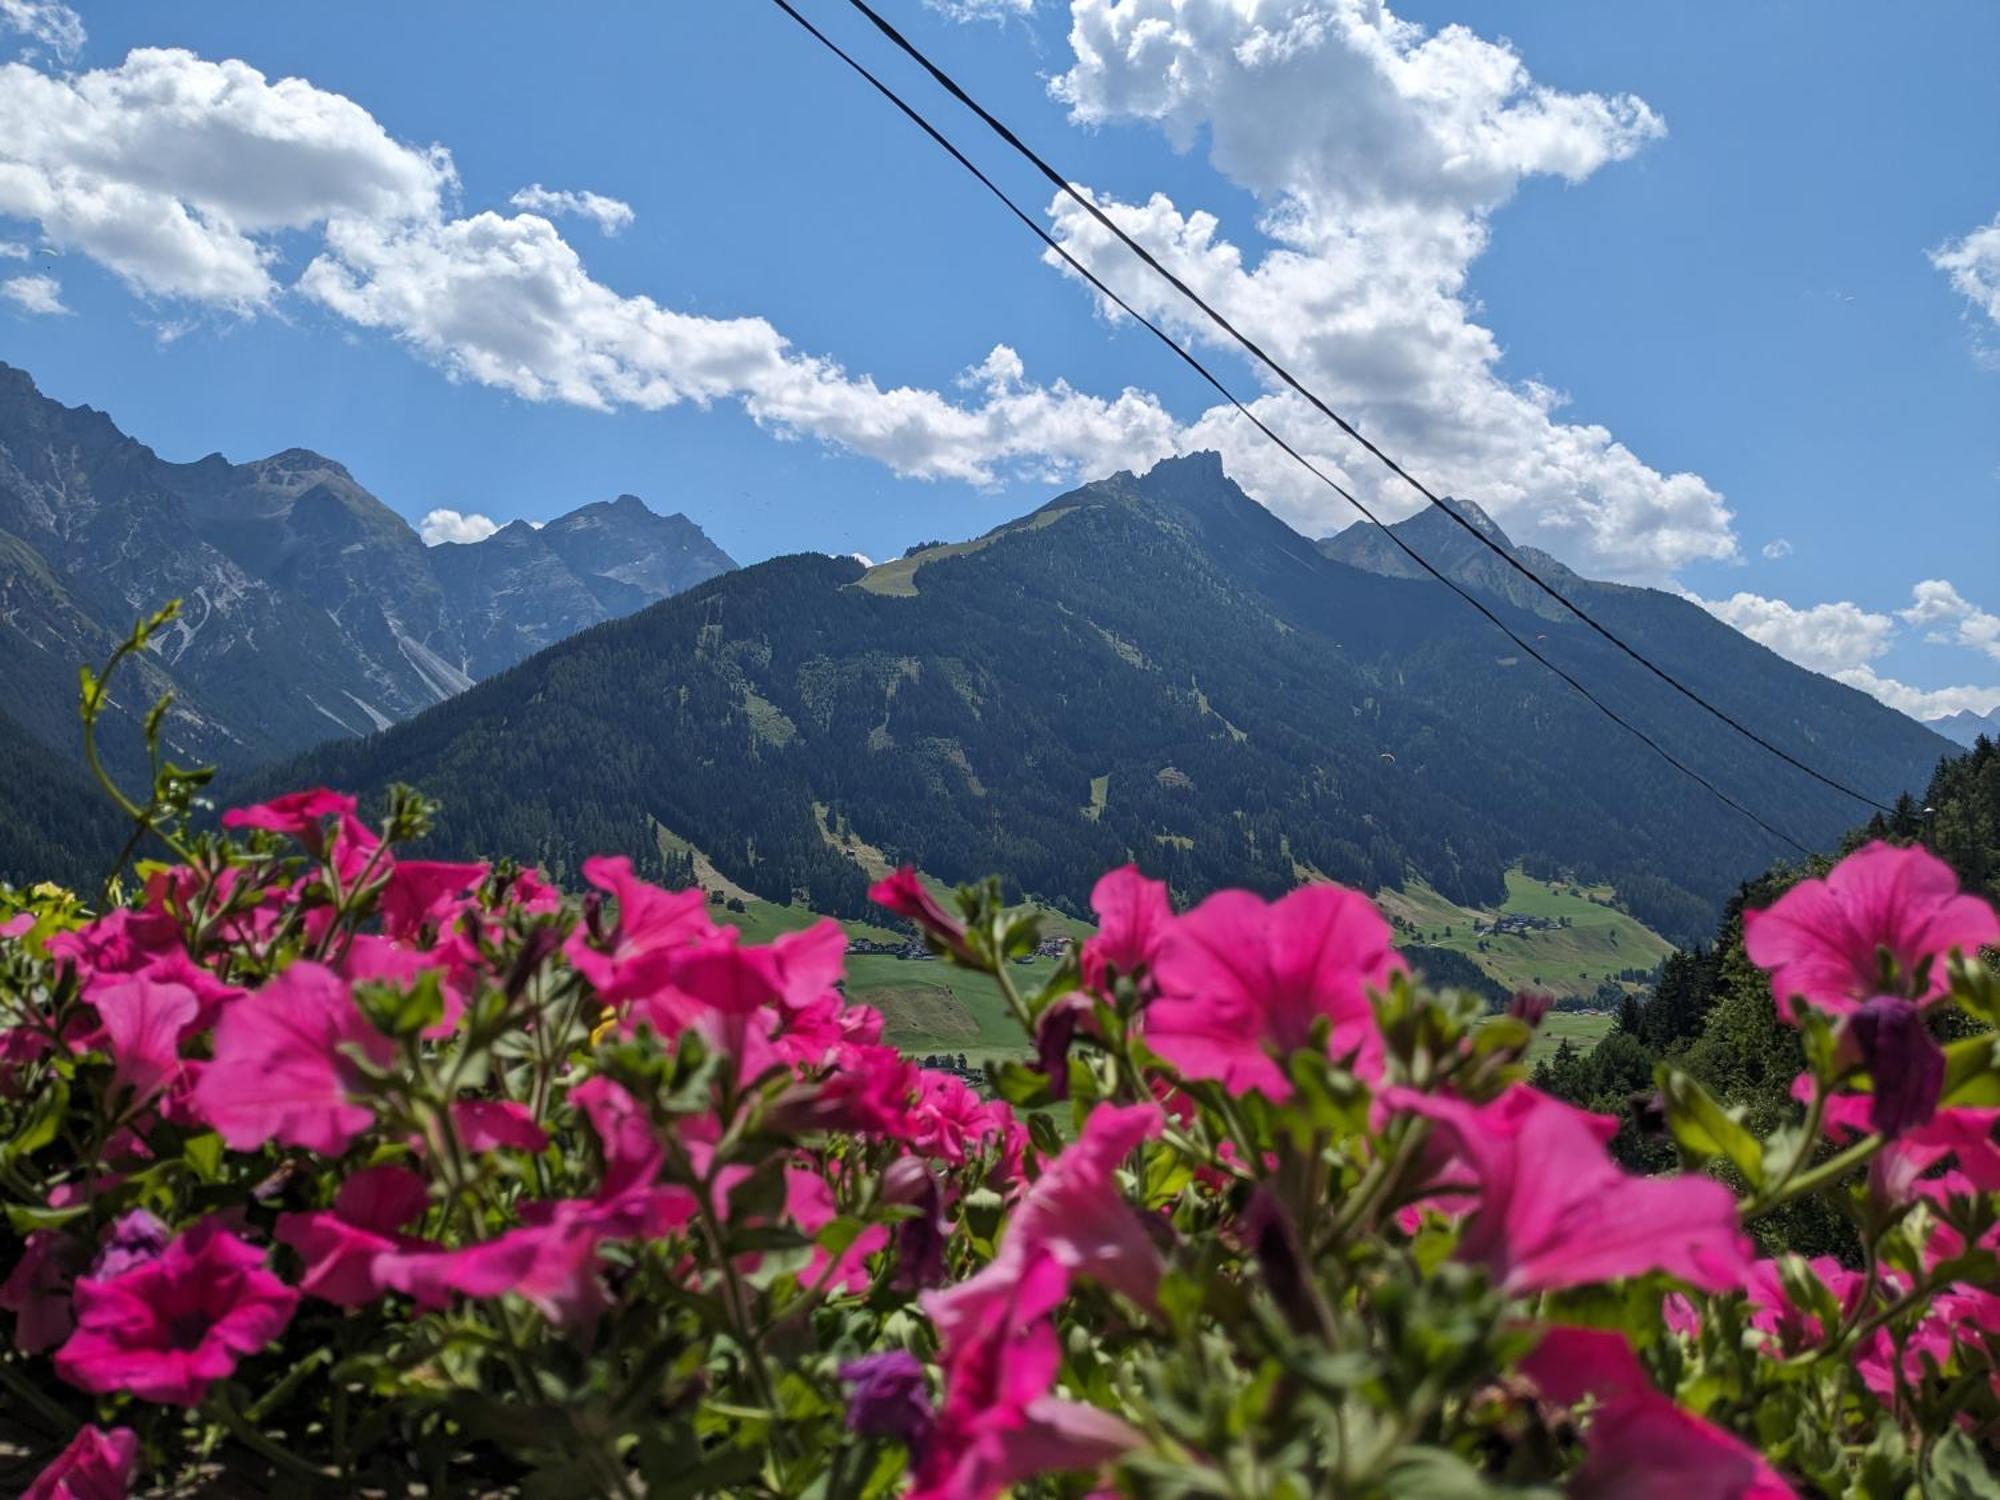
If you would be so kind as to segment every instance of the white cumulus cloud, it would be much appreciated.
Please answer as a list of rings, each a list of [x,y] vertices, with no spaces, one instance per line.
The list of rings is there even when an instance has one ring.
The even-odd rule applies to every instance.
[[[1867,692],[1890,707],[1922,720],[1931,720],[1962,711],[1985,715],[2000,707],[2000,686],[1961,685],[1931,690],[1917,688],[1894,679],[1880,676],[1867,666],[1859,666],[1830,674],[1838,681]]]
[[[615,235],[634,221],[635,213],[629,203],[590,191],[561,191],[548,189],[537,183],[514,193],[510,199],[511,205],[532,212],[550,216],[575,216],[587,218],[595,222],[600,232],[608,236]]]
[[[59,0],[0,0],[0,29],[22,34],[34,45],[32,51],[46,50],[61,62],[72,61],[81,50],[86,38],[85,28],[79,13]]]
[[[2000,660],[2000,617],[1966,600],[1948,580],[1932,579],[1919,582],[1913,588],[1913,604],[1897,613],[1906,623],[1927,629],[1926,640],[1966,647]]]
[[[441,507],[430,510],[418,525],[418,532],[423,542],[431,547],[445,543],[467,543],[478,542],[500,530],[499,524],[481,513],[463,513],[455,509]]]
[[[272,81],[242,61],[211,62],[179,49],[137,49],[117,66],[59,78],[18,62],[0,66],[0,214],[36,221],[54,246],[81,251],[115,271],[136,289],[252,310],[275,296],[273,232],[314,226],[339,213],[383,221],[435,217],[453,175],[445,155],[396,143],[360,105],[296,78]]]
[[[1931,264],[1947,274],[1953,286],[1994,322],[2000,323],[2000,215],[1993,222],[1930,253]]]
[[[1780,560],[1792,555],[1794,548],[1790,540],[1783,538],[1777,538],[1763,545],[1760,552],[1764,558],[1771,560]]]
[[[60,285],[53,277],[45,275],[26,275],[13,277],[0,282],[0,295],[27,313],[37,315],[61,315],[72,311],[62,302]]]
[[[1891,616],[1866,610],[1848,601],[1799,607],[1778,599],[1740,592],[1725,600],[1708,600],[1689,596],[1726,623],[1795,663],[1829,675],[1873,661],[1888,649],[1896,624]]]
[[[1257,198],[1271,251],[1246,252],[1212,214],[1156,194],[1145,203],[1105,205],[1115,219],[1245,332],[1439,491],[1472,497],[1512,529],[1607,574],[1658,577],[1687,562],[1735,555],[1730,512],[1698,475],[1658,473],[1601,426],[1562,420],[1563,396],[1541,385],[1502,378],[1498,337],[1476,321],[1468,268],[1487,246],[1493,214],[1533,175],[1578,182],[1664,134],[1662,120],[1637,97],[1564,92],[1536,82],[1514,50],[1455,25],[1431,34],[1370,0],[1074,0],[1070,41],[1076,61],[1052,86],[1080,123],[1150,122],[1183,150],[1205,141],[1214,166]],[[1064,243],[1135,305],[1193,341],[1224,348],[1223,337],[1066,197],[1050,205]],[[1196,425],[1265,500],[1311,530],[1351,520],[1341,501],[1220,410]],[[1348,486],[1396,516],[1422,502],[1302,403],[1271,388],[1257,409],[1275,428],[1340,469]]]

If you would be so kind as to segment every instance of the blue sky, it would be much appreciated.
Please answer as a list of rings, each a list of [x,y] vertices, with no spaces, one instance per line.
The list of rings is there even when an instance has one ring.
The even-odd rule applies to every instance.
[[[1314,534],[1347,524],[1339,504],[1270,453],[1143,333],[1115,324],[967,179],[767,4],[399,7],[97,6],[11,0],[0,75],[0,241],[27,253],[0,259],[0,351],[61,400],[98,405],[169,457],[252,457],[297,444],[333,454],[405,516],[543,517],[627,490],[693,516],[742,561],[803,548],[885,555],[1015,516],[1067,483],[1188,446],[1216,446],[1255,495]],[[1982,0],[1946,0],[1894,14],[1855,4],[1400,3],[1391,15],[1350,0],[885,0],[891,16],[1411,466],[1588,572],[1684,588],[1769,645],[1919,713],[2000,706],[2000,96],[1991,86],[2000,12]],[[1050,227],[1202,348],[1271,419],[1396,514],[1414,502],[1194,325],[1069,213]],[[1037,212],[1052,200],[833,1],[803,7],[900,81]]]

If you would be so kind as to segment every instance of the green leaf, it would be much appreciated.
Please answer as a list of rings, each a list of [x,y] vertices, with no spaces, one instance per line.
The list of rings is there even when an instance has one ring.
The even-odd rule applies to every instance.
[[[1654,1077],[1664,1099],[1669,1127],[1677,1142],[1691,1154],[1704,1160],[1725,1157],[1736,1167],[1753,1187],[1762,1184],[1764,1172],[1763,1145],[1694,1078],[1664,1063],[1658,1066]]]
[[[1399,1455],[1384,1475],[1380,1493],[1388,1500],[1500,1500],[1500,1496],[1516,1500],[1556,1500],[1557,1490],[1539,1486],[1528,1489],[1492,1486],[1480,1473],[1456,1455],[1438,1448],[1414,1447]]]
[[[989,1063],[989,1074],[995,1091],[1002,1099],[1020,1109],[1038,1108],[1054,1101],[1047,1074],[1018,1061],[1008,1061],[996,1067]]]
[[[1991,1032],[1953,1042],[1945,1046],[1946,1071],[1939,1107],[2000,1108],[2000,1066],[1996,1066],[1996,1052],[2000,1052],[2000,1038]]]
[[[42,1206],[7,1205],[6,1216],[11,1228],[17,1233],[24,1235],[37,1230],[57,1228],[87,1214],[90,1207],[86,1204],[58,1208]]]
[[[0,1165],[11,1165],[50,1144],[56,1137],[61,1119],[69,1100],[69,1085],[58,1077],[44,1087],[30,1106],[25,1118],[12,1138],[0,1144]]]
[[[2000,1481],[1988,1466],[1977,1445],[1963,1430],[1953,1427],[1930,1447],[1928,1455],[1929,1482],[1923,1490],[1927,1500],[2000,1500]]]

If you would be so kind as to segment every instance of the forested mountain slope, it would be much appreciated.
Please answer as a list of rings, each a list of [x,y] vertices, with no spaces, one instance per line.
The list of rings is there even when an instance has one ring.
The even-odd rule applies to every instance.
[[[299,448],[240,465],[214,453],[193,463],[167,462],[91,407],[67,407],[42,395],[26,372],[0,364],[0,691],[21,728],[67,754],[76,750],[75,683],[78,663],[99,663],[136,620],[176,597],[185,606],[141,671],[128,678],[106,732],[114,757],[129,763],[136,753],[132,719],[169,687],[177,694],[166,737],[179,758],[243,768],[341,734],[366,734],[429,706],[570,633],[648,604],[734,565],[685,516],[658,517],[632,497],[584,507],[536,531],[524,523],[474,545],[427,549],[411,526],[333,460]]]
[[[763,895],[845,914],[861,909],[866,881],[855,845],[956,880],[1002,870],[1024,891],[1077,909],[1099,871],[1130,857],[1189,897],[1227,883],[1274,891],[1318,874],[1375,890],[1416,872],[1454,900],[1496,900],[1512,863],[1612,883],[1642,919],[1672,937],[1700,935],[1737,880],[1771,862],[1772,842],[1584,704],[1433,581],[1391,577],[1336,561],[1242,494],[1210,453],[1084,486],[988,537],[865,570],[853,560],[792,556],[742,570],[568,641],[375,739],[329,746],[263,777],[264,784],[419,785],[445,803],[438,847],[537,858],[568,871],[583,851],[615,847],[657,861],[661,829],[702,849],[726,876]],[[1720,649],[1696,612],[1657,642],[1696,682],[1769,735],[1885,798],[1925,780],[1946,744],[1913,722],[1737,637]],[[1517,610],[1503,599],[1497,608],[1671,747],[1802,839],[1831,842],[1853,821],[1854,807],[1705,718],[1582,628]]]

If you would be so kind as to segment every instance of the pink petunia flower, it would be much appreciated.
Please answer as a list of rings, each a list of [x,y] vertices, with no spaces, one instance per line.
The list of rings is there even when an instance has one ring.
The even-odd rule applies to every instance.
[[[1224,891],[1211,896],[1170,925],[1152,964],[1159,995],[1142,1015],[1145,1042],[1189,1079],[1217,1080],[1234,1095],[1256,1090],[1277,1101],[1293,1091],[1278,1059],[1307,1045],[1315,1022],[1324,1016],[1332,1021],[1331,1048],[1335,1056],[1357,1055],[1356,1068],[1365,1078],[1380,1076],[1381,1044],[1368,994],[1406,966],[1391,944],[1391,929],[1364,895],[1337,886],[1317,885],[1300,888],[1269,904],[1248,891]]]
[[[1145,878],[1134,865],[1128,865],[1102,875],[1092,890],[1091,905],[1099,920],[1099,932],[1083,943],[1080,956],[1083,983],[1094,993],[1109,998],[1112,975],[1138,976],[1151,965],[1174,919],[1166,883]]]
[[[1741,1287],[1750,1262],[1749,1243],[1739,1229],[1735,1200],[1724,1185],[1701,1176],[1637,1177],[1625,1174],[1604,1148],[1616,1130],[1616,1120],[1585,1113],[1524,1085],[1515,1085],[1485,1107],[1402,1088],[1386,1090],[1381,1103],[1391,1113],[1416,1113],[1432,1120],[1452,1158],[1439,1164],[1433,1180],[1452,1185],[1468,1179],[1477,1185],[1478,1203],[1460,1238],[1458,1258],[1484,1266],[1504,1293],[1518,1296],[1663,1271],[1707,1291]]]
[[[353,1047],[380,1065],[393,1057],[393,1044],[364,1018],[344,981],[321,965],[300,960],[225,1013],[215,1031],[213,1060],[204,1071],[194,1093],[194,1107],[233,1149],[251,1149],[272,1141],[335,1155],[374,1120],[372,1110],[357,1101],[365,1085],[344,1047]]]
[[[1067,1293],[1068,1272],[1048,1253],[1029,1252],[1004,1296],[982,1300],[940,1328],[946,1383],[945,1405],[919,1459],[910,1500],[982,1500],[1039,1473],[1099,1468],[1143,1442],[1139,1434],[1111,1413],[1047,1395],[1060,1364],[1060,1348],[1050,1315]],[[947,1293],[923,1298],[928,1313]]]
[[[298,1252],[306,1266],[299,1290],[340,1306],[361,1306],[379,1299],[388,1288],[377,1271],[382,1257],[430,1248],[401,1232],[425,1212],[430,1194],[424,1179],[406,1168],[384,1165],[361,1170],[344,1182],[330,1211],[280,1215],[275,1233],[277,1240]]]
[[[318,851],[316,842],[322,835],[323,819],[354,814],[357,806],[355,798],[321,788],[285,794],[262,804],[226,810],[222,815],[221,824],[228,829],[260,829],[299,839]]]
[[[373,1272],[384,1285],[402,1292],[426,1306],[442,1306],[455,1294],[484,1300],[512,1292],[530,1302],[556,1325],[575,1329],[593,1323],[609,1303],[598,1274],[598,1244],[605,1238],[628,1237],[629,1227],[614,1231],[600,1205],[564,1200],[548,1206],[545,1219],[462,1249],[383,1253],[374,1261]]]
[[[1968,954],[2000,941],[2000,917],[1979,897],[1960,893],[1952,868],[1926,850],[1873,842],[1845,858],[1824,879],[1801,882],[1767,909],[1744,912],[1744,947],[1754,963],[1771,972],[1772,993],[1782,1017],[1792,1021],[1790,1001],[1795,995],[1830,1013],[1845,1014],[1873,996],[1889,993],[1924,1002],[1943,994],[1949,986],[1942,959],[1954,949]],[[1931,960],[1927,981],[1918,985],[1917,974]],[[1883,955],[1894,961],[1894,974],[1884,974]]]
[[[825,1286],[829,1291],[864,1292],[870,1283],[866,1260],[889,1243],[889,1231],[885,1225],[875,1224],[864,1227],[835,1262],[824,1248],[816,1246],[801,1279],[805,1287]],[[838,1216],[832,1187],[818,1168],[800,1163],[786,1167],[786,1214],[806,1236],[815,1236]]]
[[[1552,1402],[1573,1406],[1589,1398],[1597,1402],[1585,1435],[1586,1461],[1570,1478],[1566,1493],[1575,1500],[1795,1500],[1796,1494],[1756,1452],[1728,1433],[1678,1405],[1654,1386],[1621,1333],[1600,1329],[1555,1326],[1520,1366]]]
[[[129,1090],[133,1106],[146,1103],[166,1087],[180,1071],[179,1038],[196,1023],[202,1005],[188,986],[137,976],[94,983],[85,994],[99,1015],[114,1063],[113,1088]]]
[[[112,1279],[80,1279],[75,1288],[76,1330],[55,1356],[56,1373],[73,1385],[98,1394],[122,1390],[144,1400],[192,1407],[201,1403],[212,1383],[231,1374],[241,1359],[262,1349],[288,1324],[300,1295],[264,1268],[262,1252],[210,1224],[184,1233],[155,1259]]]
[[[463,1099],[451,1104],[451,1118],[454,1131],[462,1149],[476,1153],[505,1148],[535,1154],[547,1149],[548,1135],[534,1120],[529,1108],[516,1101]]]
[[[919,879],[914,866],[905,865],[870,887],[869,897],[874,903],[914,924],[948,951],[964,956],[969,953],[964,925],[959,919],[946,911]]]
[[[74,1239],[55,1230],[36,1230],[27,1235],[22,1254],[0,1288],[0,1308],[15,1314],[15,1344],[24,1353],[37,1354],[62,1342],[74,1327],[70,1291],[71,1279],[84,1267],[85,1251]]]
[[[946,1341],[982,1321],[992,1303],[1009,1299],[1026,1266],[1046,1257],[1069,1274],[1081,1273],[1143,1305],[1152,1306],[1162,1270],[1160,1255],[1137,1214],[1119,1190],[1114,1176],[1119,1165],[1142,1142],[1160,1134],[1164,1116],[1155,1105],[1122,1106],[1098,1106],[1087,1119],[1081,1135],[1055,1159],[1029,1189],[1010,1217],[1000,1249],[994,1260],[973,1277],[927,1298],[924,1307]]]
[[[617,924],[600,945],[583,924],[578,926],[565,943],[565,952],[606,1003],[613,1004],[646,995],[663,983],[665,965],[675,950],[715,934],[717,930],[707,911],[706,899],[698,887],[671,893],[638,878],[627,858],[598,856],[583,862],[585,879],[617,900]]]
[[[86,1425],[23,1493],[22,1500],[127,1500],[137,1468],[140,1443],[133,1429],[118,1427],[107,1433],[93,1425]]]
[[[491,867],[484,863],[460,863],[406,860],[398,862],[381,892],[378,905],[385,935],[394,941],[417,937],[427,925],[442,928],[487,876]]]

